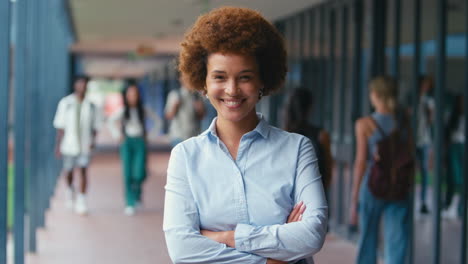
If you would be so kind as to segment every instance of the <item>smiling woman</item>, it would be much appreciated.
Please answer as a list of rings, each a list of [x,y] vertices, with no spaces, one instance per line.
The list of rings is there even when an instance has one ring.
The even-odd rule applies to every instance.
[[[204,133],[179,144],[173,149],[168,168],[164,220],[164,228],[169,254],[174,263],[268,263],[313,263],[312,256],[320,250],[324,241],[327,223],[327,206],[316,156],[311,143],[307,138],[270,126],[255,109],[257,102],[283,85],[286,72],[286,54],[282,38],[273,26],[258,13],[249,9],[228,7],[215,10],[199,18],[191,30],[186,35],[181,49],[179,69],[185,84],[192,89],[202,92],[216,109],[218,115]]]

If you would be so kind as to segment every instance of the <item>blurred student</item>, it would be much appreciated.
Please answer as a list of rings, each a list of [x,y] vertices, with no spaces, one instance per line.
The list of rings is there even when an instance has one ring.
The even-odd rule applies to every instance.
[[[369,85],[371,105],[376,109],[371,115],[358,119],[355,126],[356,132],[356,151],[354,169],[354,179],[352,191],[351,212],[351,225],[359,224],[360,236],[356,264],[376,264],[378,243],[381,218],[384,217],[384,263],[389,264],[398,264],[405,263],[409,232],[409,198],[415,161],[412,152],[412,134],[407,113],[397,108],[397,89],[395,81],[389,77],[381,76],[371,80]]]
[[[443,215],[447,217],[454,218],[461,215],[462,210],[460,196],[455,192],[460,192],[463,184],[463,156],[465,140],[465,128],[464,105],[464,97],[458,94],[455,98],[454,106],[451,111],[446,128],[446,144],[448,152],[447,159],[447,164],[446,187],[447,185],[445,200]]]
[[[88,210],[86,195],[88,185],[87,172],[90,161],[90,156],[95,144],[96,134],[100,124],[101,119],[97,107],[90,101],[86,97],[87,86],[89,79],[85,76],[76,76],[74,82],[74,92],[60,100],[53,123],[54,127],[57,129],[56,138],[56,156],[63,158],[63,171],[66,175],[67,184],[66,199],[66,208],[74,208],[75,212],[81,215],[87,214]],[[78,169],[81,176],[81,182],[78,194],[75,193],[75,189],[73,183],[73,173],[74,169]]]
[[[197,136],[201,131],[201,121],[204,117],[205,111],[204,103],[199,94],[190,91],[185,87],[183,86],[178,89],[173,90],[169,93],[165,110],[165,117],[170,120],[169,135],[171,141],[171,145],[174,146],[183,141],[194,136]]]
[[[308,122],[308,118],[310,115],[313,108],[313,96],[311,91],[301,87],[293,90],[293,91],[289,97],[286,105],[285,128],[286,131],[297,133],[308,137],[311,141],[317,156],[319,169],[325,190],[328,195],[328,189],[330,185],[332,177],[333,159],[331,152],[331,146],[329,133],[321,127],[315,126]]]
[[[435,104],[434,100],[431,95],[431,92],[433,88],[433,79],[429,76],[424,76],[420,78],[420,86],[417,113],[417,128],[416,147],[416,151],[421,179],[421,185],[420,200],[421,204],[420,208],[420,212],[424,214],[430,213],[426,202],[426,193],[429,169],[429,157],[432,144],[432,127],[434,114]]]
[[[145,127],[145,118],[149,117],[158,122],[153,113],[144,107],[139,89],[135,82],[129,81],[122,92],[122,96],[124,104],[123,108],[117,111],[109,117],[108,122],[109,129],[113,138],[118,139],[121,144],[120,148],[120,152],[123,168],[124,183],[125,201],[126,205],[124,213],[130,216],[135,214],[137,208],[141,205],[142,199],[142,186],[147,175],[147,131]]]

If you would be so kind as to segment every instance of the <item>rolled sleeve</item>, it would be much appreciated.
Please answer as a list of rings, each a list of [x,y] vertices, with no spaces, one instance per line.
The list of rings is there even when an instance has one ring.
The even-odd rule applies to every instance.
[[[254,254],[241,252],[236,249],[228,247],[224,244],[219,243],[200,234],[200,224],[199,215],[196,204],[193,197],[192,192],[186,171],[185,153],[183,148],[183,144],[179,144],[172,151],[168,167],[167,177],[164,218],[163,228],[170,257],[174,263],[203,263],[207,264],[214,263],[235,263],[266,264],[266,258]]]
[[[54,128],[59,129],[64,129],[65,127],[66,120],[65,119],[65,103],[63,99],[61,99],[57,107],[57,110],[54,117],[53,124]]]
[[[240,251],[254,254],[269,258],[285,261],[292,261],[310,257],[319,251],[322,247],[325,239],[326,233],[328,213],[328,209],[315,153],[309,140],[304,139],[299,150],[294,192],[295,202],[304,201],[306,208],[301,221],[287,224],[263,226],[259,227],[245,224],[238,224],[235,231],[235,236],[236,248]]]

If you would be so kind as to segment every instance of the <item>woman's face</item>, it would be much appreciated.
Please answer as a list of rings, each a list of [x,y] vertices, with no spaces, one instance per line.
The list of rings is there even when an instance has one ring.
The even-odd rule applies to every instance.
[[[135,86],[130,86],[127,91],[126,94],[126,98],[129,105],[130,106],[136,106],[138,102],[138,88]]]
[[[259,69],[256,61],[253,56],[249,56],[230,53],[226,54],[218,53],[213,53],[208,57],[206,83],[206,92],[211,103],[217,111],[219,119],[224,119],[225,121],[238,122],[256,115],[255,106],[259,99],[259,93],[263,86],[262,82],[260,78]]]
[[[74,84],[74,90],[77,95],[81,97],[84,97],[87,89],[87,81],[83,79],[78,79]]]

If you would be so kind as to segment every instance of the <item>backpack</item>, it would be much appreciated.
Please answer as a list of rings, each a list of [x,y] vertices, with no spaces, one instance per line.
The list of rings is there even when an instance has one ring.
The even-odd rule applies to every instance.
[[[371,193],[377,198],[390,201],[401,201],[406,199],[411,191],[415,169],[415,159],[413,153],[410,130],[406,129],[407,135],[403,136],[401,132],[406,130],[396,129],[387,135],[375,120],[371,118],[382,136],[381,140],[377,142],[377,149],[376,153],[378,158],[375,158],[372,166],[370,170],[368,185]]]

